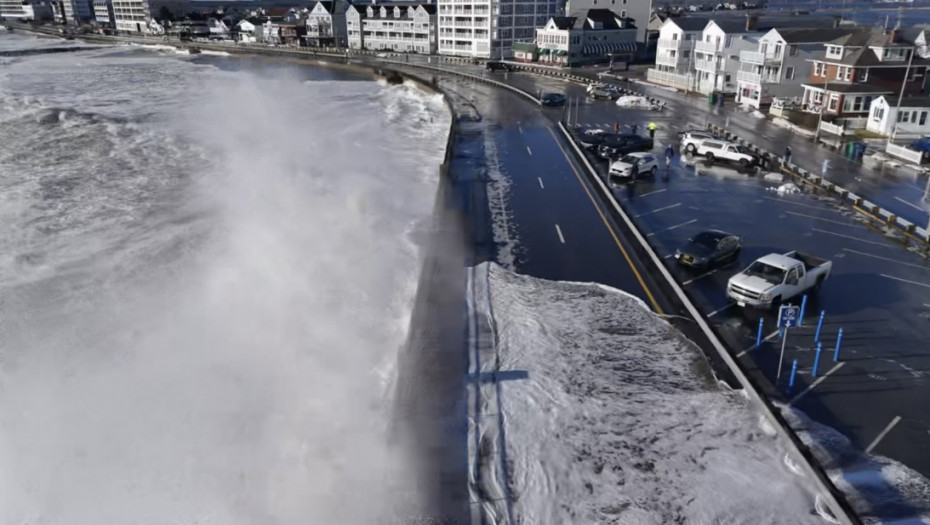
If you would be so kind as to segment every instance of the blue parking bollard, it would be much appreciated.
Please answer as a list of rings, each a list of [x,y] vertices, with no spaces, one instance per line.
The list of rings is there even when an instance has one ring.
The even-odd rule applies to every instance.
[[[812,378],[816,378],[820,359],[822,351],[822,343],[818,342],[816,351],[815,358],[812,370]]]
[[[794,359],[793,362],[789,380],[788,391],[790,393],[794,385],[797,371],[798,363],[797,359]]]
[[[839,353],[843,335],[843,328],[839,328],[834,355],[834,362],[837,362],[839,358]]]
[[[763,334],[763,328],[764,318],[760,318],[755,348],[759,348],[761,345]]]
[[[815,333],[814,342],[819,342],[820,340],[820,336],[823,322],[825,314],[825,311],[821,311],[816,331]]]
[[[803,326],[804,315],[805,315],[808,297],[805,293],[802,298],[802,301],[799,314],[798,326]]]

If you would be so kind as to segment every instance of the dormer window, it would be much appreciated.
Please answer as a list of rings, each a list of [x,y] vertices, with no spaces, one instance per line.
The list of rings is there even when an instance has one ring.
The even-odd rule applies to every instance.
[[[826,57],[833,57],[842,58],[842,46],[832,46],[828,45],[826,48]]]

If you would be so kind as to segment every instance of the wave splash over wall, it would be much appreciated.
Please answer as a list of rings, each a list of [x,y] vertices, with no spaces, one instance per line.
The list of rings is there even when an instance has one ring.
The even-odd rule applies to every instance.
[[[69,106],[67,100],[80,100],[84,76],[64,59],[48,57],[20,61],[0,79],[5,111],[0,123],[0,240],[7,249],[0,256],[0,334],[0,494],[0,523],[86,524],[117,523],[280,524],[379,523],[399,506],[416,506],[404,460],[385,441],[396,353],[405,336],[418,268],[415,232],[430,213],[448,118],[440,99],[402,86],[383,87],[371,82],[301,82],[287,76],[264,78],[163,57],[115,56],[99,64],[117,86],[86,105]],[[44,89],[42,79],[55,70],[62,82]],[[170,107],[145,101],[167,99],[158,82],[176,99]],[[106,96],[119,96],[122,104],[107,108]],[[29,156],[27,146],[42,148],[43,154]]]

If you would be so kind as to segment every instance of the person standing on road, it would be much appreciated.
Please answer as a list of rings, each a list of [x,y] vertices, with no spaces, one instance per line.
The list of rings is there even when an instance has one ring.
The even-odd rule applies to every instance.
[[[638,130],[638,124],[634,123],[631,127],[632,127],[632,134],[636,135]]]
[[[639,165],[638,160],[633,162],[630,171],[630,182],[634,182],[638,179],[639,171]]]
[[[647,128],[649,132],[650,138],[654,138],[657,126],[655,122],[653,121],[652,121],[648,124]]]
[[[792,152],[790,146],[786,146],[784,156],[784,162],[785,166],[789,165],[791,160]]]
[[[666,150],[665,148],[666,165],[666,169],[668,170],[673,159],[674,155],[674,149],[671,144],[668,144]]]
[[[617,133],[619,132],[619,123],[617,122],[615,122],[614,127],[614,132]]]

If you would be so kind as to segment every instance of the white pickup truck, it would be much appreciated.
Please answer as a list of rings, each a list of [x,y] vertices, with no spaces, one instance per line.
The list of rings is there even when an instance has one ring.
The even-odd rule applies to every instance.
[[[773,253],[759,258],[743,271],[731,277],[727,285],[727,297],[742,307],[749,306],[763,308],[775,307],[782,303],[807,291],[816,292],[831,273],[832,263],[828,260],[794,251],[783,254]]]
[[[721,161],[727,161],[739,164],[742,168],[758,165],[760,161],[760,157],[752,152],[747,148],[735,143],[716,140],[704,140],[697,144],[695,154],[706,158],[708,162]]]

